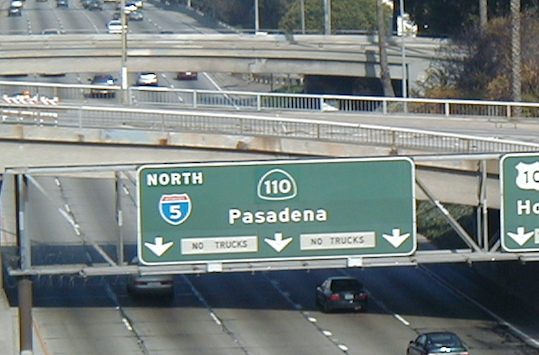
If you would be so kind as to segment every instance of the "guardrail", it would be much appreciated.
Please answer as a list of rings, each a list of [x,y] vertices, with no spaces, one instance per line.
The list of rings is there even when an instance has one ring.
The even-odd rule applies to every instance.
[[[162,87],[129,87],[129,105],[157,105],[168,108],[223,109],[259,111],[269,110],[292,111],[329,111],[351,113],[349,112],[386,115],[408,114],[453,117],[473,116],[493,120],[539,119],[539,103],[510,102],[467,100],[411,98],[395,98],[371,96],[323,95],[209,90],[193,90]],[[27,90],[34,94],[38,94],[49,97],[58,97],[61,102],[77,104],[81,102],[104,102],[95,100],[95,95],[91,95],[92,90],[99,90],[99,86],[24,82],[0,81],[0,94],[12,95]],[[111,95],[107,100],[112,104],[120,104],[120,95]],[[112,86],[107,88],[120,93],[120,86]]]
[[[1,124],[14,124],[45,125],[60,127],[138,130],[168,132],[189,132],[251,136],[277,137],[366,145],[384,146],[396,149],[410,149],[441,153],[493,153],[539,151],[539,144],[489,138],[480,138],[466,135],[438,133],[424,130],[395,128],[373,125],[336,122],[317,120],[282,118],[271,118],[252,115],[243,115],[228,113],[204,112],[193,110],[165,110],[133,108],[121,108],[86,106],[29,106],[14,104],[0,104]]]

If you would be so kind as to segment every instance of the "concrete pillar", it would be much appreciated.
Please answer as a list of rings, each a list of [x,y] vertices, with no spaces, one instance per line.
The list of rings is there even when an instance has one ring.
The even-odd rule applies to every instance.
[[[18,283],[19,318],[20,351],[20,355],[33,355],[32,311],[32,281],[27,278],[21,278]]]

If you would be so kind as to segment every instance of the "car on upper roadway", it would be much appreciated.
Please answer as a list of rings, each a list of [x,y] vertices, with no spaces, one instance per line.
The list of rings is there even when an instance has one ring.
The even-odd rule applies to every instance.
[[[137,85],[140,86],[157,86],[158,84],[158,77],[156,73],[140,73],[137,79]]]
[[[462,355],[469,355],[469,353],[457,335],[451,332],[430,332],[421,334],[414,340],[410,341],[407,350],[407,355],[435,355],[439,354]]]
[[[102,11],[103,9],[103,5],[101,1],[97,0],[93,0],[88,3],[86,8],[91,11],[96,10]]]
[[[144,17],[142,12],[138,10],[130,12],[127,16],[128,19],[134,21],[142,21]]]
[[[316,289],[315,302],[316,306],[324,312],[328,313],[334,310],[349,310],[358,311],[356,310],[366,311],[368,303],[368,295],[362,283],[353,277],[345,276],[335,276],[327,279],[320,285]]]
[[[127,3],[124,7],[124,11],[127,15],[128,14],[133,11],[135,11],[139,8],[133,3]],[[120,2],[117,6],[117,10],[120,10],[121,8],[121,4]]]
[[[106,74],[96,74],[93,78],[89,79],[91,85],[98,86],[90,89],[90,96],[95,97],[114,97],[116,91],[112,88],[110,88],[116,84],[116,79],[113,78],[112,75]]]
[[[69,7],[69,5],[68,0],[57,0],[56,3],[57,7]]]
[[[114,14],[113,12],[112,20],[121,20],[121,13],[119,12],[115,12]],[[126,20],[128,19],[126,16]]]
[[[18,8],[22,8],[24,3],[22,2],[24,1],[18,0],[12,0],[10,3],[10,7]]]
[[[121,34],[122,32],[122,24],[120,20],[111,20],[107,25],[108,33],[111,34]],[[127,25],[124,25],[124,28],[126,32],[127,30]]]
[[[8,15],[9,17],[14,16],[22,16],[22,7],[10,7],[8,10]]]
[[[55,28],[50,28],[52,29],[46,29],[42,30],[42,35],[58,35],[62,33],[57,29]]]
[[[180,80],[197,80],[198,75],[197,72],[189,71],[183,71],[177,73],[177,79]]]

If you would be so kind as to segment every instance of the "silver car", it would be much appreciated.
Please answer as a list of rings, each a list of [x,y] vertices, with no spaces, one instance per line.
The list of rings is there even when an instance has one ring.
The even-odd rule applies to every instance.
[[[129,275],[127,283],[127,290],[132,296],[143,295],[156,295],[173,296],[174,292],[174,275],[164,274],[138,275]],[[138,264],[138,258],[135,257],[130,264]]]
[[[129,275],[127,286],[128,292],[133,295],[158,295],[173,296],[174,292],[174,275]]]

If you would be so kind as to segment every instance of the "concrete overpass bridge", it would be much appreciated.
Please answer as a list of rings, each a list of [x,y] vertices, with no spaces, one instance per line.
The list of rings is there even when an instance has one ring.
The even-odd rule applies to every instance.
[[[129,72],[192,71],[247,73],[353,76],[362,77],[380,77],[377,37],[373,35],[292,35],[269,34],[265,35],[245,34],[133,34],[129,33],[126,38],[127,45],[123,49],[120,35],[108,34],[83,34],[0,36],[0,74],[42,73],[117,72],[123,66],[122,57],[126,58],[125,64]],[[388,54],[392,79],[403,79],[403,44],[405,49],[405,65],[410,88],[414,87],[415,83],[424,79],[428,68],[440,58],[438,50],[445,40],[419,37],[391,37],[388,43]]]

